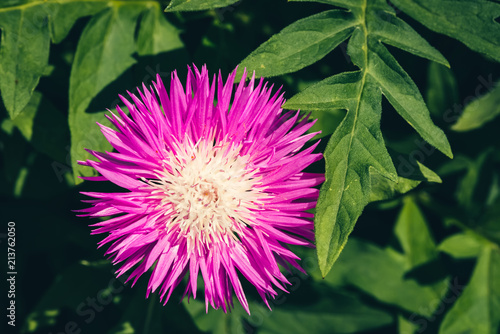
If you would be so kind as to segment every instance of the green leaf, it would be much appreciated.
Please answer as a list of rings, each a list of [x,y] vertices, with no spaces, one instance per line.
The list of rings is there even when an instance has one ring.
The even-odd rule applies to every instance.
[[[500,85],[498,82],[495,87],[491,91],[467,105],[460,116],[458,120],[451,128],[456,131],[468,131],[480,128],[486,123],[500,115]]]
[[[437,118],[442,118],[445,111],[451,109],[458,100],[458,86],[452,71],[450,69],[435,62],[430,62],[428,67],[426,101],[431,114]]]
[[[347,109],[346,106],[352,105],[357,99],[359,88],[359,83],[361,76],[360,72],[353,72],[349,73],[344,73],[330,77],[310,86],[301,92],[295,95],[284,104],[285,109],[297,110],[299,109],[307,111],[328,111],[334,109]]]
[[[473,334],[493,334],[498,333],[500,321],[500,279],[500,250],[494,246],[486,246],[482,251],[475,268],[470,281],[461,295],[453,306],[445,316],[439,330],[440,334],[468,333]]]
[[[394,232],[403,250],[406,264],[405,269],[408,270],[408,275],[430,279],[432,282],[427,286],[434,290],[437,299],[441,300],[444,296],[447,290],[448,282],[449,278],[445,277],[444,272],[440,270],[441,268],[438,257],[438,251],[425,218],[423,214],[413,198],[407,195],[403,200],[403,206],[397,219]]]
[[[482,209],[483,202],[482,200],[486,198],[486,194],[481,190],[480,186],[483,184],[479,181],[489,175],[484,172],[493,150],[490,148],[480,153],[478,157],[474,160],[469,160],[467,172],[463,178],[459,181],[456,192],[456,197],[461,206],[467,210],[473,216],[478,214]]]
[[[393,163],[386,149],[380,128],[381,106],[381,94],[385,95],[396,110],[427,142],[451,158],[451,148],[442,130],[433,124],[428,110],[418,88],[382,43],[389,44],[422,57],[448,65],[447,61],[409,26],[395,16],[394,10],[383,0],[371,1],[318,1],[348,8],[352,17],[342,31],[351,34],[347,50],[354,64],[359,67],[360,71],[335,75],[309,87],[290,99],[284,106],[289,109],[299,109],[322,112],[340,109],[346,110],[346,116],[331,137],[324,154],[326,162],[326,180],[321,189],[315,216],[316,238],[320,270],[326,275],[345,245],[347,239],[363,209],[369,201],[384,199],[391,195],[409,190],[418,183],[409,181],[399,183]],[[286,33],[296,31],[296,24],[292,24],[263,44],[241,63],[260,75],[275,75],[295,71],[321,58],[325,55],[292,52],[290,58],[287,53],[290,48],[301,50],[303,39]],[[440,177],[420,164],[418,173],[433,181],[440,182]],[[270,48],[276,41],[280,42],[286,39],[287,46],[278,44]],[[381,184],[379,189],[370,190],[371,185]],[[340,13],[336,10],[324,12],[313,17],[328,13]],[[370,173],[379,179],[372,183]],[[338,33],[338,29],[331,28],[332,32]]]
[[[317,134],[315,138],[320,138],[331,135],[341,123],[345,116],[345,110],[339,109],[331,109],[333,110],[317,111],[311,111],[310,114],[312,119],[317,119],[316,123],[307,131],[310,133],[321,131],[321,133]],[[306,111],[305,108],[301,110]]]
[[[451,148],[443,131],[433,124],[424,101],[417,87],[408,75],[397,62],[384,46],[376,42],[371,42],[368,47],[373,51],[368,55],[369,72],[377,81],[383,93],[401,116],[421,135],[423,139],[449,157],[452,158]]]
[[[367,30],[372,38],[387,44],[394,46],[411,53],[437,62],[449,67],[447,60],[433,47],[407,24],[395,16],[394,10],[383,1],[379,0],[368,3],[362,0],[354,1],[337,1],[323,0],[318,2],[349,8],[355,15],[348,12],[333,10],[324,12],[298,21],[290,25],[264,43],[241,62],[240,66],[256,71],[256,76],[274,76],[286,73],[294,72],[319,60],[336,47],[354,31],[354,27],[360,29]],[[335,42],[325,48],[322,45],[328,36],[333,34],[336,36]],[[332,20],[322,22],[317,19],[323,19],[328,14],[342,15]],[[311,38],[311,29],[316,37]],[[340,42],[336,42],[337,38],[341,38]],[[276,68],[277,63],[281,65]]]
[[[391,199],[399,195],[406,193],[419,185],[422,181],[413,180],[401,177],[398,177],[398,181],[392,181],[382,176],[377,172],[372,169],[370,170],[371,184],[371,191],[370,195],[369,202],[373,202]]]
[[[82,182],[77,177],[95,175],[92,169],[78,165],[77,160],[87,160],[91,156],[83,148],[101,151],[110,150],[111,146],[106,140],[95,123],[103,121],[104,117],[102,110],[106,108],[113,108],[119,103],[118,94],[133,86],[134,82],[130,77],[132,73],[129,69],[138,61],[133,56],[136,51],[142,56],[155,56],[161,53],[181,48],[182,44],[179,38],[179,31],[169,24],[162,15],[159,5],[155,2],[146,1],[144,2],[111,2],[107,9],[92,17],[85,28],[78,44],[70,76],[69,109],[69,120],[71,135],[71,149],[72,165],[76,183]],[[141,23],[137,31],[137,40],[134,39],[138,18],[141,18]],[[148,77],[152,74],[148,66]],[[160,71],[157,63],[156,71]]]
[[[244,69],[248,70],[250,76],[254,70],[256,75],[270,77],[292,72],[299,70],[321,59],[330,52],[342,42],[347,39],[354,29],[356,22],[351,13],[339,10],[330,10],[297,21],[285,28],[279,33],[273,36],[255,50],[240,63],[236,77],[241,77]]]
[[[291,2],[315,2],[333,5],[336,6],[346,8],[356,7],[361,8],[364,4],[365,0],[288,0]]]
[[[401,334],[414,334],[415,332],[418,328],[418,326],[401,315],[399,315],[398,318],[398,333]]]
[[[152,7],[147,9],[141,19],[137,40],[137,49],[139,55],[156,55],[161,53],[178,49],[184,47],[179,37],[179,31],[171,24],[166,20],[162,12],[156,7]]]
[[[412,197],[406,196],[403,201],[403,206],[397,220],[395,228],[395,233],[408,260],[407,269],[414,268],[437,258],[437,252],[435,243],[431,235],[424,216],[415,202]]]
[[[48,64],[50,41],[48,18],[46,14],[40,12],[37,7],[28,7],[20,9],[7,10],[0,7],[0,26],[2,30],[0,48],[0,90],[4,104],[11,118],[14,119],[24,108],[28,103],[34,90],[45,70]]]
[[[322,300],[306,307],[297,305],[295,306],[290,306],[286,304],[274,307],[272,312],[264,306],[257,307],[252,305],[252,316],[248,316],[248,322],[252,325],[252,320],[263,318],[262,324],[258,326],[260,334],[279,334],[283,333],[292,334],[312,333],[319,334],[323,333],[327,334],[334,333],[357,333],[391,324],[393,319],[390,313],[370,307],[362,303],[361,300],[353,295],[338,291],[330,292],[324,291]]]
[[[481,241],[474,234],[470,233],[462,233],[458,234],[455,234],[447,238],[440,243],[438,247],[438,250],[446,253],[454,257],[459,259],[464,258],[476,257],[480,254],[482,245]]]
[[[334,269],[326,276],[325,281],[334,286],[353,286],[382,302],[397,306],[405,310],[429,317],[434,311],[435,303],[446,290],[437,293],[434,287],[421,285],[412,279],[406,278],[407,258],[391,249],[382,249],[372,244],[355,238],[351,238],[338,260]]]
[[[196,11],[210,9],[219,8],[229,6],[236,3],[241,0],[172,0],[168,6],[164,11]]]
[[[361,72],[354,72],[339,75],[331,78],[329,84],[344,92],[344,96],[339,96],[337,108],[345,108],[347,112],[346,116],[330,139],[324,154],[326,162],[326,179],[321,189],[315,217],[316,239],[321,272],[326,275],[340,253],[365,205],[369,202],[370,184],[369,166],[373,167],[385,177],[397,181],[396,172],[386,148],[380,131],[381,103],[381,97],[377,86]]]
[[[83,149],[87,148],[99,151],[111,150],[111,146],[102,135],[96,122],[102,122],[104,118],[103,112],[91,113],[86,112],[92,100],[102,89],[115,80],[136,62],[132,56],[135,51],[134,33],[137,19],[143,8],[137,5],[115,5],[96,15],[89,21],[80,38],[71,70],[69,100],[69,120],[71,135],[71,149],[72,165],[76,183],[81,182],[77,177],[82,175],[87,176],[93,175],[94,171],[89,168],[77,164],[78,160],[87,160],[92,156]],[[110,104],[116,100],[117,96],[109,96],[109,105],[102,105],[102,110],[106,107],[115,107]]]
[[[54,0],[50,1],[35,1],[38,5],[39,10],[48,14],[50,21],[49,25],[51,36],[53,43],[60,43],[67,35],[77,20],[83,17],[93,15],[106,8],[108,3],[111,1],[96,1],[78,0],[69,2],[65,2]]]
[[[440,176],[430,169],[418,161],[416,161],[417,163],[417,168],[413,173],[408,175],[409,178],[413,179],[424,180],[428,182],[441,183],[442,183]]]
[[[441,183],[441,178],[434,172],[419,162],[417,160],[417,168],[411,168],[412,173],[408,173],[406,177],[398,176],[397,182],[386,178],[381,175],[373,168],[370,169],[371,185],[370,202],[392,199],[397,196],[408,192],[418,186],[423,181]],[[389,152],[394,161],[393,152],[392,154],[390,149]]]
[[[345,73],[333,76],[310,86],[290,99],[285,103],[284,107],[291,110],[326,111],[333,109],[345,109],[346,104],[352,104],[356,99],[356,94],[359,89],[359,82],[361,78],[359,72]]]
[[[442,54],[434,48],[410,26],[405,22],[394,15],[389,9],[382,6],[378,11],[375,6],[374,10],[368,11],[366,19],[368,25],[367,29],[373,37],[384,43],[401,49],[411,53],[417,56],[422,57],[449,67],[449,64]]]
[[[106,7],[106,2],[73,1],[64,3],[59,0],[49,0],[47,1],[34,1],[24,4],[0,8],[0,27],[2,31],[2,37],[0,51],[0,88],[4,104],[11,118],[15,118],[29,102],[34,89],[37,85],[40,78],[45,72],[48,64],[50,37],[55,44],[63,40],[78,18],[96,13]]]
[[[441,33],[456,39],[463,43],[471,49],[484,54],[499,62],[500,60],[500,26],[495,20],[500,14],[500,4],[491,1],[481,0],[442,1],[428,0],[394,0],[393,3],[411,17],[435,32]]]

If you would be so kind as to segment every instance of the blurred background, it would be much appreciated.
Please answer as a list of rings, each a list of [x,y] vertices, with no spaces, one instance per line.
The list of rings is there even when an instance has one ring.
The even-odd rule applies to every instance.
[[[498,328],[500,303],[500,257],[498,249],[500,242],[500,119],[472,120],[452,129],[464,109],[472,103],[477,103],[492,116],[499,112],[500,90],[496,88],[500,67],[497,63],[472,51],[457,41],[432,32],[402,13],[397,13],[444,55],[451,65],[451,69],[390,47],[391,52],[416,83],[425,99],[435,123],[445,131],[455,156],[451,161],[423,141],[387,102],[383,101],[382,130],[387,146],[395,152],[405,152],[437,173],[442,182],[423,183],[408,193],[383,201],[374,201],[365,208],[344,251],[326,278],[321,278],[314,249],[294,248],[309,276],[292,270],[286,274],[292,284],[289,294],[281,294],[271,303],[272,312],[266,308],[250,284],[244,285],[250,304],[251,315],[246,314],[238,304],[230,314],[211,309],[205,314],[203,299],[180,301],[184,289],[178,288],[167,305],[163,306],[156,295],[145,300],[147,277],[142,277],[133,289],[114,276],[113,266],[102,256],[105,250],[95,248],[102,236],[90,236],[89,218],[76,218],[72,210],[84,208],[82,191],[105,191],[109,185],[75,181],[74,161],[84,158],[86,143],[107,149],[95,121],[107,124],[103,114],[106,109],[115,107],[119,95],[143,83],[149,84],[158,72],[165,81],[176,68],[183,82],[188,64],[207,65],[211,73],[221,72],[225,77],[250,53],[269,38],[294,21],[330,8],[322,4],[259,0],[238,2],[225,8],[195,12],[163,13],[166,2],[144,1],[104,1],[102,9],[81,4],[77,8],[55,3],[32,12],[38,3],[9,0],[0,4],[2,66],[11,66],[5,54],[9,41],[5,34],[21,14],[33,25],[18,43],[20,73],[41,72],[42,76],[28,104],[12,118],[4,105],[0,103],[0,214],[1,218],[0,243],[3,255],[7,253],[7,222],[16,222],[16,327],[7,326],[7,333],[380,333],[458,333],[451,324],[440,330],[444,323],[477,320],[477,333],[493,333],[490,329]],[[319,61],[297,72],[268,79],[277,87],[283,86],[288,98],[326,77],[356,68],[350,61],[345,42]],[[329,113],[312,113],[319,121],[312,130],[320,130],[325,145],[345,113],[333,110]],[[52,34],[47,67],[31,68],[41,56],[29,48],[41,43],[39,32],[44,28]],[[102,87],[70,86],[72,80],[98,73],[106,66],[110,69],[102,74]],[[413,162],[395,153],[392,160],[400,174],[413,167]],[[81,140],[80,152],[73,152],[69,131],[75,131],[74,140]],[[82,55],[85,48],[100,50],[92,57]],[[57,26],[44,18],[52,15],[60,20]],[[310,169],[324,172],[324,161]],[[0,85],[2,96],[9,88]],[[469,317],[472,308],[478,318]],[[2,304],[7,300],[2,291]]]

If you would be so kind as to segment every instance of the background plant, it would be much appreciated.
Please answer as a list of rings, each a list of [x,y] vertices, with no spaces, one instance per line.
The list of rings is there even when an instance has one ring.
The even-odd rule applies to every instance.
[[[18,329],[27,333],[67,332],[106,333],[212,332],[217,333],[498,333],[500,321],[500,141],[498,136],[500,91],[497,85],[500,56],[500,5],[497,1],[475,0],[324,0],[313,2],[201,0],[145,1],[85,0],[5,1],[0,4],[0,92],[2,97],[0,143],[1,156],[0,175],[2,219],[16,221],[18,228]],[[310,276],[295,272],[288,273],[292,294],[278,296],[271,312],[255,298],[251,317],[238,308],[230,314],[212,310],[206,315],[201,301],[160,306],[157,299],[144,300],[145,287],[125,288],[89,235],[88,221],[74,218],[70,210],[79,207],[80,192],[87,188],[77,177],[91,173],[75,161],[89,158],[83,148],[110,150],[94,122],[104,122],[104,112],[119,103],[117,95],[144,82],[148,85],[157,73],[166,78],[174,68],[182,75],[191,62],[228,74],[237,64],[284,86],[288,100],[285,107],[310,112],[319,120],[312,131],[321,130],[325,161],[312,168],[327,173],[316,211],[316,251],[297,249]]]

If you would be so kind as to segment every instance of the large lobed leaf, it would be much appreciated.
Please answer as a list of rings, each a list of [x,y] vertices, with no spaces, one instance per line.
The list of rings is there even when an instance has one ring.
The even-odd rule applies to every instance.
[[[332,108],[343,108],[347,110],[347,115],[332,136],[324,153],[326,161],[326,179],[321,191],[316,212],[316,238],[320,267],[324,276],[338,256],[370,196],[370,173],[369,168],[373,167],[385,177],[397,181],[397,174],[385,146],[379,124],[381,115],[381,96],[374,80],[361,71],[341,74],[328,79],[328,85],[332,90],[341,91],[345,94],[329,94],[324,96],[340,99],[334,101]],[[309,90],[321,94],[320,89],[313,86],[301,94],[308,94]],[[287,107],[293,108],[293,102],[292,98]],[[300,93],[297,98],[301,97]]]
[[[184,47],[179,37],[180,32],[171,24],[167,21],[160,10],[155,5],[145,11],[142,19],[141,20],[137,38],[137,50],[139,55],[155,55]]]
[[[321,0],[320,2],[350,9],[349,11],[337,10],[326,11],[295,22],[264,43],[241,62],[240,69],[245,67],[259,76],[272,76],[296,71],[319,60],[349,36],[348,53],[359,71],[339,74],[326,79],[308,88],[290,99],[284,106],[289,109],[299,109],[318,112],[342,109],[346,110],[346,116],[331,137],[324,154],[326,162],[326,181],[322,187],[316,211],[315,226],[319,262],[322,273],[326,275],[342,250],[358,218],[369,201],[384,199],[385,195],[376,190],[377,195],[373,196],[371,175],[377,175],[377,179],[393,193],[405,192],[419,183],[406,181],[400,184],[394,165],[386,148],[380,128],[382,94],[386,97],[400,115],[430,144],[448,156],[452,156],[449,144],[443,132],[433,124],[424,101],[416,85],[383,44],[388,44],[424,58],[449,66],[445,58],[407,24],[396,16],[393,8],[382,0],[367,1]],[[427,173],[432,181],[440,180],[431,173]]]
[[[134,34],[137,19],[140,13],[135,5],[129,6],[120,6],[116,5],[109,8],[94,16],[87,25],[80,38],[72,67],[70,79],[69,106],[69,119],[72,141],[71,151],[73,170],[76,177],[80,175],[88,175],[93,172],[78,165],[76,160],[87,160],[91,156],[82,148],[91,148],[95,150],[104,151],[112,149],[110,144],[103,140],[99,128],[95,123],[104,119],[103,112],[93,113],[86,113],[87,108],[95,96],[105,87],[136,62],[132,55],[135,51]]]
[[[34,90],[47,68],[51,38],[54,43],[59,43],[67,34],[78,18],[91,15],[101,10],[106,6],[106,1],[98,2],[78,1],[66,2],[59,0],[40,0],[14,6],[0,8],[0,27],[2,31],[2,37],[0,45],[0,90],[4,104],[12,120],[20,113],[28,103]]]
[[[117,3],[93,17],[86,26],[79,41],[71,71],[69,99],[69,121],[71,133],[71,148],[72,166],[75,178],[79,176],[91,176],[96,172],[89,168],[77,164],[77,160],[87,160],[92,156],[82,148],[88,148],[99,151],[111,150],[110,144],[104,139],[96,122],[102,122],[105,108],[114,108],[117,103],[117,95],[108,96],[108,100],[96,108],[103,111],[88,113],[88,108],[95,97],[105,88],[126,72],[137,61],[132,55],[137,52],[141,55],[153,55],[182,47],[182,43],[179,38],[179,31],[167,22],[158,5],[151,7],[149,2],[139,3]],[[137,45],[134,36],[140,18],[140,23],[137,34]]]
[[[159,3],[155,1],[127,2],[110,0],[92,1],[35,0],[27,3],[12,3],[0,9],[0,27],[2,31],[2,38],[0,46],[0,90],[4,104],[12,120],[22,112],[31,110],[28,104],[41,76],[47,71],[50,42],[59,43],[64,39],[75,22],[81,17],[94,15],[85,29],[79,41],[71,71],[69,99],[69,122],[71,134],[71,158],[75,178],[81,175],[88,175],[92,171],[76,164],[76,160],[86,160],[89,156],[82,148],[101,150],[110,149],[95,123],[103,120],[103,112],[87,113],[89,106],[95,97],[136,62],[133,54],[137,52],[140,56],[152,56],[183,47],[179,37],[179,31],[168,22],[163,15]],[[17,123],[23,122],[23,133],[32,130],[25,127],[34,124],[26,121],[32,114],[24,116]],[[114,107],[112,103],[118,96],[112,95],[106,105],[98,105],[103,110]],[[141,22],[135,36],[137,23]]]
[[[2,30],[2,35],[0,53],[0,89],[2,94],[2,98],[11,118],[14,119],[28,103],[32,93],[44,71],[48,64],[50,39],[47,16],[41,16],[37,8],[33,7],[29,7],[23,10],[0,11],[0,23]]]

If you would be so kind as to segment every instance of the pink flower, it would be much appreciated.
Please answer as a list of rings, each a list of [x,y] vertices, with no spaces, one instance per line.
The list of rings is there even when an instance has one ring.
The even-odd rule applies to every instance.
[[[319,190],[314,187],[323,182],[324,175],[302,172],[305,167],[321,159],[322,155],[312,153],[318,143],[299,151],[316,133],[304,134],[314,123],[294,112],[282,113],[283,94],[274,93],[261,78],[256,88],[254,76],[247,85],[244,80],[234,86],[235,70],[224,83],[220,74],[210,82],[206,66],[200,71],[195,67],[189,70],[185,91],[175,71],[172,75],[169,94],[158,75],[154,88],[139,90],[139,97],[129,93],[132,103],[121,97],[130,114],[130,118],[117,106],[118,115],[106,116],[118,131],[99,124],[104,135],[117,151],[103,153],[87,150],[100,161],[87,160],[79,163],[96,169],[101,175],[82,179],[98,181],[110,181],[123,188],[124,192],[108,193],[88,192],[82,193],[96,199],[85,201],[93,206],[82,210],[82,216],[98,217],[115,216],[110,219],[91,225],[97,227],[91,234],[108,234],[98,245],[111,244],[107,252],[114,264],[121,263],[118,276],[134,268],[127,279],[135,282],[151,268],[147,294],[157,290],[166,303],[185,275],[189,274],[185,294],[196,297],[198,276],[203,277],[206,308],[231,310],[233,292],[248,313],[249,307],[239,278],[244,277],[253,284],[264,301],[277,295],[276,288],[286,291],[286,284],[290,284],[280,270],[279,265],[291,265],[303,271],[296,261],[298,257],[288,249],[287,244],[313,246],[313,214],[306,211],[315,208]]]

